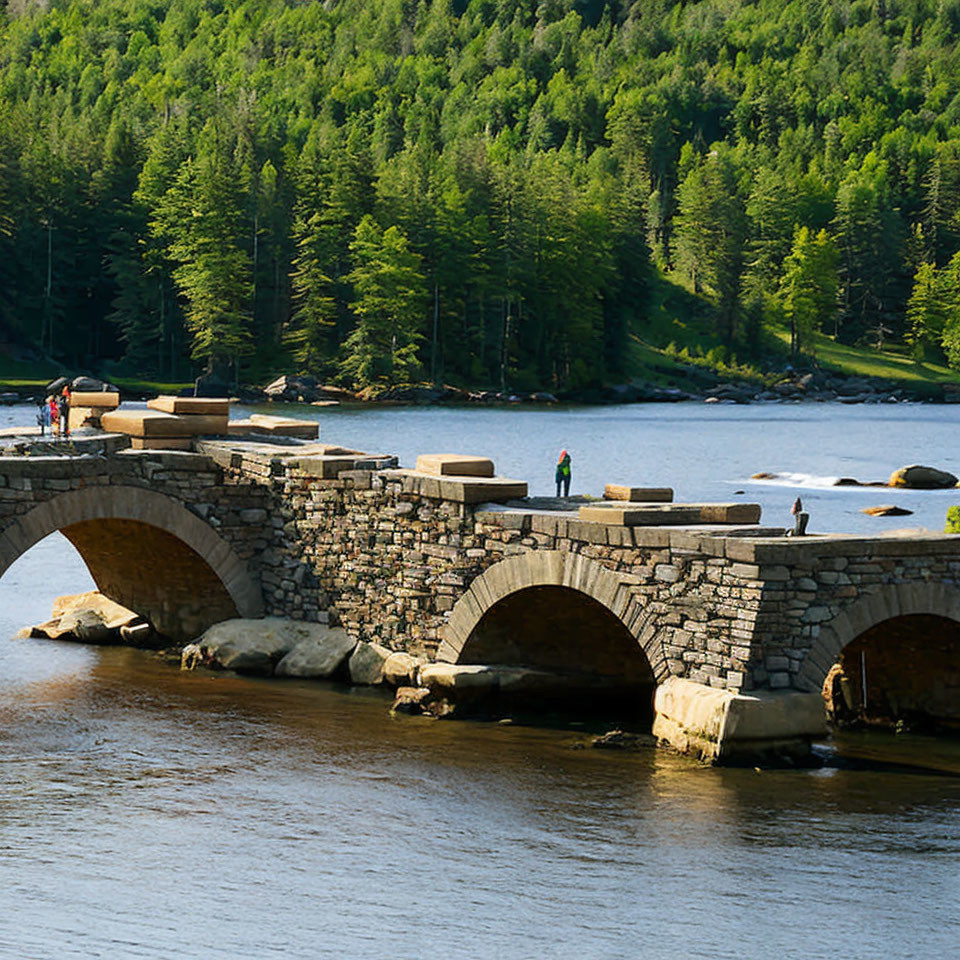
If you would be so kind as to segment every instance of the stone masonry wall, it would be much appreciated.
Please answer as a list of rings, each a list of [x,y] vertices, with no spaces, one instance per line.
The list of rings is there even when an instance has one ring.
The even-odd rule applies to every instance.
[[[291,453],[237,451],[227,444],[203,453],[128,451],[100,457],[0,457],[0,534],[39,505],[70,491],[103,487],[131,487],[160,493],[183,505],[225,539],[262,588],[264,612],[301,619],[340,621],[353,636],[433,659],[454,605],[481,573],[506,558],[543,550],[579,554],[613,573],[634,598],[624,621],[646,651],[658,681],[674,675],[726,690],[813,688],[836,657],[835,645],[853,641],[852,632],[904,613],[940,613],[950,597],[960,596],[960,537],[754,539],[720,535],[722,531],[617,526],[582,522],[561,515],[463,502],[435,479],[396,469],[342,469],[323,457],[299,459]]]

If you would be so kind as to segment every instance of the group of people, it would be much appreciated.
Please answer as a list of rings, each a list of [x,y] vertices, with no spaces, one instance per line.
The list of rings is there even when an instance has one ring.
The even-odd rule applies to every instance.
[[[37,417],[37,421],[41,431],[44,436],[48,427],[54,435],[68,438],[70,434],[69,414],[70,410],[70,387],[66,384],[60,394],[47,396],[41,404]]]

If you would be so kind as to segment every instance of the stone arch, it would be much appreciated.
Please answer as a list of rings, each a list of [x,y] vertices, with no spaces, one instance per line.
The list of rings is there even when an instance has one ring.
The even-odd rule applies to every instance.
[[[233,549],[210,525],[173,498],[147,489],[120,485],[98,485],[65,492],[39,504],[10,523],[0,535],[0,576],[27,550],[54,531],[64,532],[81,554],[99,588],[110,597],[150,618],[163,633],[179,638],[195,635],[199,628],[230,616],[257,617],[263,615],[261,590]]]
[[[831,621],[822,625],[819,634],[804,660],[797,677],[796,686],[810,692],[819,692],[828,673],[846,646],[871,629],[886,621],[908,616],[927,615],[960,623],[960,588],[940,582],[927,581],[883,585],[846,607]]]
[[[652,681],[661,682],[668,674],[657,631],[646,629],[644,610],[630,588],[638,582],[632,575],[613,572],[595,561],[578,554],[560,551],[532,551],[499,561],[477,577],[456,604],[446,625],[438,652],[438,660],[454,663],[471,661],[471,647],[476,647],[476,634],[492,617],[530,603],[536,604],[549,616],[555,612],[557,621],[563,617],[563,604],[569,612],[572,604],[599,629],[621,634],[629,643],[620,647],[628,661],[634,651]]]

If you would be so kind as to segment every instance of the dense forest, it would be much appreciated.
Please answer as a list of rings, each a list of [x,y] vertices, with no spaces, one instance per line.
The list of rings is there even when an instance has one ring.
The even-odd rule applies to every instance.
[[[203,368],[250,379],[285,367],[359,385],[424,380],[513,389],[564,389],[623,376],[631,335],[641,335],[664,285],[685,287],[720,341],[748,351],[769,327],[790,328],[793,352],[802,353],[817,328],[850,343],[898,338],[960,368],[960,0],[637,0],[325,0],[8,0],[0,6],[0,332],[66,363],[107,359],[133,374],[182,380]]]

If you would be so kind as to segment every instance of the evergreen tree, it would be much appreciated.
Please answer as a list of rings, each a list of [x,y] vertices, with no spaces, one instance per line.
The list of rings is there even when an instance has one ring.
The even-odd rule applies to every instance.
[[[369,214],[358,223],[350,250],[355,265],[348,278],[355,292],[353,310],[357,318],[355,327],[345,341],[345,355],[341,365],[344,372],[360,387],[379,383],[392,384],[412,380],[419,374],[421,366],[416,353],[422,337],[420,329],[424,313],[424,279],[419,258],[409,247],[409,241],[396,225],[383,230]]]
[[[246,242],[249,236],[243,214],[245,186],[234,151],[235,143],[220,122],[211,121],[207,123],[201,156],[184,162],[171,189],[164,196],[156,221],[158,231],[168,240],[167,257],[178,265],[172,274],[184,302],[184,314],[192,342],[192,357],[205,363],[207,372],[225,378],[231,373],[237,377],[239,358],[251,350],[252,257]]]
[[[838,287],[837,268],[839,257],[835,244],[824,229],[814,234],[805,225],[796,231],[790,254],[784,260],[780,291],[784,314],[790,323],[791,355],[796,356],[803,350],[812,352],[812,334],[832,319],[837,307],[837,293]]]

